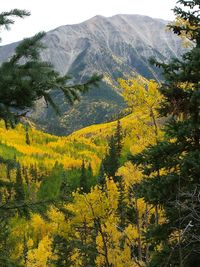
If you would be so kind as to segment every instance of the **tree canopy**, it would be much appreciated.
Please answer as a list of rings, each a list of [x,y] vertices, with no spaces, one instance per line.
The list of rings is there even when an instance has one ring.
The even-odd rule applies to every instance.
[[[161,224],[157,224],[149,229],[147,236],[155,250],[159,246],[151,261],[149,266],[198,266],[195,264],[200,262],[199,250],[200,248],[198,239],[200,235],[199,228],[199,220],[196,216],[198,214],[198,203],[200,168],[199,169],[200,155],[200,4],[199,0],[187,1],[181,0],[176,3],[181,4],[174,8],[175,15],[185,23],[179,24],[171,24],[170,27],[176,34],[187,36],[193,45],[192,49],[185,53],[181,59],[173,59],[169,64],[157,62],[154,63],[162,69],[165,80],[162,84],[160,90],[162,97],[161,104],[158,115],[168,117],[164,127],[164,139],[156,144],[146,149],[141,153],[132,157],[132,161],[141,167],[144,179],[141,183],[137,192],[139,196],[144,198],[146,202],[155,206],[158,205],[163,209],[166,218],[165,222]]]

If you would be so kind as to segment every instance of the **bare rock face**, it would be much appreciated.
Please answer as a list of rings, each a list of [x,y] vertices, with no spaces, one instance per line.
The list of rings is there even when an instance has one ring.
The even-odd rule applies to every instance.
[[[104,79],[98,88],[92,89],[88,94],[84,96],[81,102],[71,107],[64,100],[63,95],[59,93],[55,93],[55,97],[57,102],[61,108],[63,115],[58,118],[50,108],[46,109],[42,101],[36,104],[38,111],[32,114],[33,120],[43,129],[52,133],[61,134],[67,134],[82,127],[95,123],[99,123],[107,121],[124,107],[124,103],[120,93],[117,82],[117,78],[127,78],[141,75],[149,79],[160,79],[161,75],[158,70],[153,67],[149,64],[149,58],[153,57],[160,61],[168,61],[173,57],[180,57],[183,52],[181,41],[173,33],[166,29],[167,22],[162,20],[139,15],[117,15],[109,18],[101,16],[96,16],[91,19],[79,24],[62,26],[47,33],[43,41],[47,48],[41,52],[41,58],[46,61],[50,61],[61,74],[72,74],[76,80],[84,80],[93,73],[103,73]],[[5,61],[12,54],[17,43],[0,47],[0,62]]]

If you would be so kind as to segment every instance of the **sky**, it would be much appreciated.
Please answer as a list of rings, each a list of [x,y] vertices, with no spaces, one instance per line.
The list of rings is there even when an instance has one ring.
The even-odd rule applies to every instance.
[[[170,10],[174,7],[177,0],[0,0],[0,12],[8,11],[15,8],[28,10],[31,12],[31,16],[24,19],[17,19],[15,23],[11,28],[10,31],[5,31],[4,29],[0,29],[0,36],[2,39],[1,45],[11,43],[22,39],[26,37],[29,37],[40,31],[48,31],[60,26],[63,25],[80,23],[96,15],[100,15],[108,17],[118,14],[136,14],[147,15],[154,18],[159,18],[167,20],[174,20],[173,12]]]

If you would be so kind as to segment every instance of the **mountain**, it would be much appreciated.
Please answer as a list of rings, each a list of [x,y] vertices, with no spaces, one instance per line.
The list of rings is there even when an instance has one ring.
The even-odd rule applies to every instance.
[[[149,58],[153,57],[161,61],[167,61],[173,57],[180,57],[183,51],[181,41],[173,33],[166,29],[167,21],[161,20],[139,15],[117,15],[108,18],[101,16],[96,16],[80,24],[62,26],[47,33],[43,40],[47,48],[40,53],[43,60],[51,62],[60,73],[65,74],[71,74],[75,77],[74,81],[84,80],[93,73],[101,73],[105,76],[98,88],[94,88],[89,92],[83,96],[81,102],[71,106],[65,102],[63,95],[60,93],[54,93],[54,97],[62,112],[62,117],[57,117],[51,108],[47,108],[42,100],[36,104],[36,111],[31,114],[32,119],[39,127],[48,132],[56,134],[65,135],[83,127],[93,124],[107,121],[120,112],[125,107],[117,81],[118,78],[127,78],[141,75],[149,79],[161,79],[160,72],[149,64]],[[0,62],[5,61],[13,52],[18,43],[13,44],[0,47]]]

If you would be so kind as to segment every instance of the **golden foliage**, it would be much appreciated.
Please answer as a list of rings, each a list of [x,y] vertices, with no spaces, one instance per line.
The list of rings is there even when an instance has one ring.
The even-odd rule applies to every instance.
[[[192,41],[193,37],[194,30],[196,30],[200,28],[200,26],[198,25],[191,25],[189,21],[184,19],[184,18],[178,16],[173,22],[168,25],[171,26],[181,27],[181,34],[179,36],[181,37],[183,44],[184,47],[189,48],[187,47],[192,47],[193,45]]]
[[[143,239],[149,224],[154,217],[159,218],[159,223],[164,222],[164,216],[158,208],[146,204],[144,199],[138,198],[133,190],[141,181],[143,177],[139,169],[127,161],[119,168],[117,175],[121,177],[124,190],[120,187],[120,180],[106,179],[105,189],[98,185],[94,186],[89,193],[82,193],[78,190],[72,194],[73,200],[63,205],[59,209],[54,206],[49,206],[44,217],[38,213],[31,213],[29,220],[17,217],[10,221],[11,233],[8,240],[14,247],[12,255],[12,259],[20,259],[22,266],[33,267],[54,267],[52,261],[56,259],[52,244],[54,237],[58,235],[64,238],[67,242],[71,242],[74,246],[67,257],[72,261],[71,266],[86,266],[87,254],[91,248],[95,250],[95,266],[133,267],[138,266],[145,266],[145,258],[149,253],[149,245]],[[106,124],[94,125],[78,131],[66,137],[58,137],[46,134],[34,129],[29,129],[30,145],[26,144],[24,128],[21,124],[15,129],[5,130],[1,122],[0,127],[0,155],[6,155],[7,159],[16,156],[17,160],[25,166],[42,166],[50,172],[55,163],[61,164],[66,168],[81,167],[82,159],[86,159],[86,164],[91,163],[94,173],[97,174],[102,157],[105,153],[108,138],[116,128],[116,121]],[[147,81],[141,78],[127,81],[120,80],[120,85],[123,90],[123,95],[133,113],[120,120],[124,136],[123,149],[122,153],[138,153],[147,146],[156,142],[163,136],[157,116],[157,109],[162,99],[158,89],[158,84],[154,81]],[[29,193],[33,199],[37,199],[37,189],[40,185],[39,181],[34,192]],[[2,178],[7,175],[7,170],[2,164],[0,177]],[[125,205],[125,215],[120,213],[121,204]],[[134,218],[130,219],[127,215],[128,210]],[[26,179],[25,174],[22,174],[22,180]],[[12,180],[16,173],[11,173]],[[89,250],[81,250],[81,246]],[[122,227],[123,218],[125,221]]]

